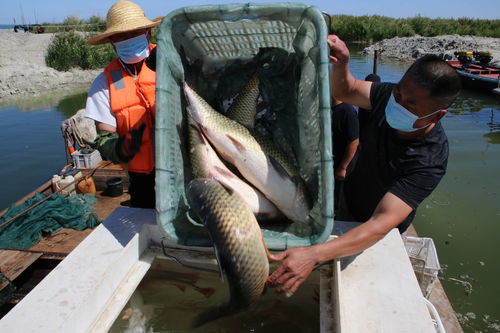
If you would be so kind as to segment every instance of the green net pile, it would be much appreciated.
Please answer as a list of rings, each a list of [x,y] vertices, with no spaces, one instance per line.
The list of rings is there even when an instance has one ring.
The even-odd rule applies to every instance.
[[[191,246],[207,246],[212,244],[204,229],[189,219],[185,196],[185,185],[191,180],[187,150],[186,115],[182,87],[184,81],[217,110],[223,110],[223,103],[237,94],[255,73],[259,78],[261,98],[266,106],[266,111],[256,124],[257,130],[268,133],[276,145],[288,154],[299,168],[313,202],[310,223],[270,223],[261,225],[268,248],[279,250],[293,246],[305,246],[325,241],[333,228],[333,171],[332,167],[327,35],[323,15],[313,6],[291,3],[271,3],[185,7],[170,13],[163,21],[158,34],[156,122],[156,165],[157,219],[168,243]]]
[[[78,230],[82,230],[95,227],[100,221],[93,211],[96,199],[93,195],[87,194],[79,194],[70,196],[54,195],[49,199],[10,222],[0,228],[0,249],[12,249],[23,250],[28,249],[39,242],[43,235],[48,234],[52,234],[64,228],[70,228]],[[0,224],[15,216],[21,212],[44,199],[46,195],[37,192],[33,197],[28,199],[22,204],[18,206],[12,205],[9,209],[0,219]]]

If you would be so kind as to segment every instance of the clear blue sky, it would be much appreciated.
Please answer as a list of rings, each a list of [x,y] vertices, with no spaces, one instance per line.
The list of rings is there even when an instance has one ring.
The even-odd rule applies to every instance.
[[[412,17],[418,15],[434,18],[452,18],[465,17],[489,19],[500,19],[500,0],[483,0],[479,1],[469,0],[342,0],[312,0],[301,2],[316,5],[319,9],[334,14],[345,14],[358,16],[363,15],[382,15],[392,17]],[[0,0],[0,24],[12,24],[15,17],[17,24],[22,23],[23,13],[25,23],[60,22],[71,15],[75,15],[82,19],[86,19],[93,15],[97,15],[105,18],[108,9],[116,0],[109,0],[59,1],[53,0]],[[241,3],[250,2],[237,0],[227,1],[191,0],[178,1],[156,0],[135,0],[144,9],[147,17],[152,18],[167,14],[178,7],[206,4]],[[270,1],[251,1],[261,3]]]

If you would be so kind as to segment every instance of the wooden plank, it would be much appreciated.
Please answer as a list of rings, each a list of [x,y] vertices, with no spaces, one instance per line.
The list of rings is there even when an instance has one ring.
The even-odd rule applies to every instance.
[[[127,206],[127,202],[130,200],[130,196],[128,192],[126,192],[126,188],[124,188],[124,192],[121,196],[117,197],[113,197],[103,196],[101,192],[96,193],[97,202],[95,206],[95,213],[101,220],[105,220],[117,207],[123,206]]]
[[[454,310],[451,304],[439,279],[435,283],[431,293],[429,297],[429,301],[434,305],[441,319],[446,332],[451,333],[464,333],[457,318]],[[412,223],[408,229],[407,236],[418,237],[417,232]]]
[[[36,244],[29,249],[29,251],[47,253],[52,253],[63,254],[67,255],[81,242],[91,233],[93,229],[87,229],[80,231],[72,229],[65,228],[52,235],[46,236],[37,244]]]
[[[440,280],[438,278],[435,283],[431,293],[429,297],[429,301],[434,305],[440,317],[444,327],[447,333],[463,333],[463,330],[457,318],[455,313],[442,285]]]
[[[4,276],[5,276],[11,281],[12,281],[28,268],[34,262],[43,254],[41,253],[35,253],[23,251],[15,250],[0,250],[0,270]],[[4,282],[0,284],[0,290],[6,287],[9,283],[8,281],[4,281]]]

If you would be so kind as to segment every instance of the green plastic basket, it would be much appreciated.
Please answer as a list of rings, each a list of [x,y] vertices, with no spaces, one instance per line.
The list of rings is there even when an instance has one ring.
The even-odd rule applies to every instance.
[[[261,90],[267,99],[269,112],[274,116],[271,132],[281,133],[281,137],[289,145],[310,193],[314,204],[310,214],[311,220],[310,224],[290,223],[268,223],[261,226],[268,247],[273,250],[281,250],[289,247],[306,246],[326,241],[333,228],[333,164],[332,160],[327,33],[324,18],[318,9],[309,5],[293,3],[271,3],[267,4],[241,4],[186,7],[174,11],[164,18],[158,34],[156,106],[156,198],[157,222],[164,234],[165,242],[173,246],[211,246],[211,240],[203,227],[189,217],[185,196],[185,186],[190,181],[189,159],[186,153],[186,116],[182,86],[184,80],[217,109],[224,98],[229,98],[239,91],[256,69],[261,75]]]

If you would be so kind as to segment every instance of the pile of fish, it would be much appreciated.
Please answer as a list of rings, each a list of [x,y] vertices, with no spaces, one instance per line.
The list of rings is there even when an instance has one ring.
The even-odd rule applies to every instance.
[[[253,76],[236,98],[225,114],[218,112],[185,83],[184,88],[187,103],[189,142],[189,153],[194,180],[188,184],[186,193],[192,211],[207,228],[214,243],[219,262],[226,273],[231,293],[230,301],[226,306],[201,316],[197,322],[197,326],[216,318],[238,312],[255,302],[262,294],[269,271],[268,253],[257,219],[270,220],[285,217],[295,223],[308,223],[311,206],[305,186],[297,169],[272,141],[254,131],[255,118],[259,93],[259,81],[257,76]]]

